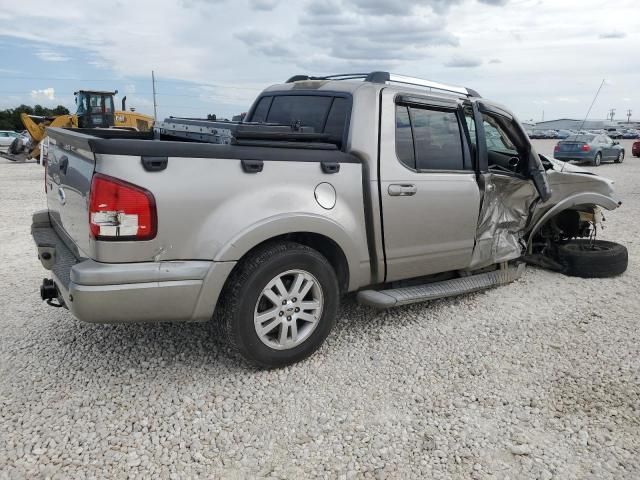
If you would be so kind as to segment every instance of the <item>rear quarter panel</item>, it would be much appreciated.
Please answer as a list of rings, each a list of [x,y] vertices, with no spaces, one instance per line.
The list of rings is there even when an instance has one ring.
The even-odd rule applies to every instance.
[[[155,239],[143,242],[95,242],[96,260],[106,262],[154,261],[169,260],[205,260],[228,261],[240,259],[249,249],[270,238],[288,233],[307,232],[323,234],[335,241],[342,249],[349,263],[351,289],[370,281],[362,186],[362,165],[342,163],[339,173],[324,175],[318,162],[265,161],[263,171],[255,174],[243,173],[240,160],[231,159],[193,158],[171,157],[165,170],[160,172],[148,172],[141,166],[140,157],[96,154],[96,171],[122,179],[145,188],[155,195],[158,218],[158,232]],[[336,191],[336,203],[334,208],[328,210],[319,205],[315,198],[314,191],[317,185],[324,182],[330,183]]]

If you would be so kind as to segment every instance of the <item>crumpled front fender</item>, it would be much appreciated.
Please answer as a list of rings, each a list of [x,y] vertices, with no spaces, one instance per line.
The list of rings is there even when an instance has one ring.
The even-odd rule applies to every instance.
[[[528,247],[530,247],[532,240],[535,235],[546,222],[556,215],[565,210],[578,206],[586,205],[599,206],[609,210],[614,210],[620,206],[622,202],[614,196],[608,196],[603,194],[592,192],[584,192],[572,195],[564,199],[555,205],[550,209],[536,221],[529,230],[528,235]]]

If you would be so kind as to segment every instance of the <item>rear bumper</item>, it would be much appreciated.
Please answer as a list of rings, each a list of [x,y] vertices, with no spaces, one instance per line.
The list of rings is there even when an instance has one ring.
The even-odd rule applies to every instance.
[[[567,161],[592,161],[595,157],[595,153],[591,151],[589,152],[554,152],[554,158],[558,160]]]
[[[33,214],[32,235],[38,248],[38,255],[44,267],[51,271],[61,299],[69,310],[80,320],[99,323],[183,321],[206,321],[212,317],[218,297],[235,262],[190,261],[169,261],[113,264],[101,263],[89,259],[77,258],[66,245],[49,221],[48,210]]]

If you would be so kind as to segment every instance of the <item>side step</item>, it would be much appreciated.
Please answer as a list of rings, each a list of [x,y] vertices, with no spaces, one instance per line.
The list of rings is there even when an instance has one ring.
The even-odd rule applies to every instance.
[[[509,283],[516,280],[523,274],[525,267],[523,262],[515,266],[511,266],[490,272],[438,282],[415,286],[383,290],[361,290],[357,295],[358,303],[382,309],[470,293]]]

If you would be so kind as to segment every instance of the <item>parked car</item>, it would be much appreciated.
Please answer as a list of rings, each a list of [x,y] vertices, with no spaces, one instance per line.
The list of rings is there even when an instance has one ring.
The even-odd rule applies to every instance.
[[[531,134],[531,135],[528,136],[532,139],[545,139],[546,137],[545,131],[539,130],[533,130]]]
[[[621,139],[623,135],[623,133],[622,132],[615,129],[608,129],[607,132],[607,136],[613,139]]]
[[[6,152],[16,138],[20,139],[25,142],[28,141],[28,137],[23,136],[22,134],[14,131],[8,130],[0,130],[0,150],[1,150]]]
[[[556,133],[556,138],[563,139],[565,139],[572,135],[574,133],[568,130],[557,130]]]
[[[625,271],[628,251],[620,244],[592,239],[602,219],[599,208],[616,209],[621,203],[609,181],[577,167],[538,155],[513,113],[468,89],[382,72],[367,74],[321,77],[297,76],[263,91],[235,132],[233,144],[213,144],[191,139],[180,142],[168,127],[159,139],[151,133],[104,129],[82,130],[50,128],[45,185],[48,208],[33,215],[32,231],[41,263],[53,276],[42,283],[40,296],[52,305],[65,306],[79,319],[91,322],[177,321],[219,321],[224,336],[246,360],[261,367],[280,367],[312,355],[334,327],[341,295],[355,291],[359,302],[381,309],[470,292],[510,282],[522,275],[524,261],[572,275],[603,278]]]
[[[640,138],[640,133],[638,130],[632,129],[628,129],[623,133],[622,138],[625,139],[635,139]]]
[[[632,148],[632,155],[636,157],[640,157],[640,141],[636,141],[638,142],[634,142]]]
[[[576,135],[559,142],[554,149],[554,158],[563,161],[572,161],[589,162],[595,166],[599,166],[602,161],[613,161],[616,163],[622,163],[625,155],[625,149],[617,142],[605,135],[597,135],[587,134],[585,135]]]

